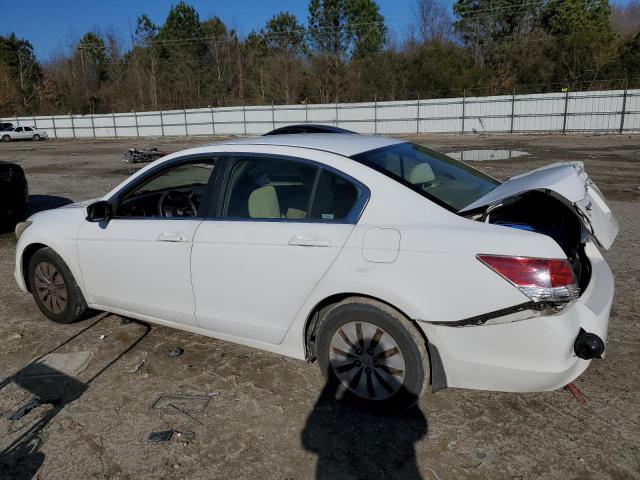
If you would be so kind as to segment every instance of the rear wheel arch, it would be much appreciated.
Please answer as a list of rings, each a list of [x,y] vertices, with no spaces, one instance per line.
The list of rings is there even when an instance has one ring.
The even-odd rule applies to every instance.
[[[318,322],[321,312],[349,298],[355,298],[357,297],[367,299],[393,309],[409,321],[419,333],[425,343],[427,350],[431,357],[430,345],[424,331],[419,327],[418,323],[402,310],[391,303],[375,296],[353,292],[330,295],[316,304],[307,317],[304,329],[304,339],[305,357],[307,361],[311,362],[315,361],[315,338],[317,334],[317,330]]]
[[[389,302],[375,296],[353,292],[345,293],[335,294],[325,298],[316,304],[307,317],[304,329],[304,339],[305,359],[309,362],[316,361],[315,343],[317,334],[317,328],[320,315],[323,310],[331,307],[349,298],[356,297],[365,298],[393,309],[398,313],[406,318],[414,327],[424,342],[429,358],[429,380],[432,386],[433,392],[447,387],[446,373],[439,353],[437,347],[429,341],[423,329],[419,326],[417,321],[409,316],[401,309]]]

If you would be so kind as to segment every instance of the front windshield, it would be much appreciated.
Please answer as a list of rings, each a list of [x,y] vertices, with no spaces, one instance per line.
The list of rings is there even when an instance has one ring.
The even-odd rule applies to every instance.
[[[14,127],[12,126],[8,126],[4,128],[0,131],[9,131],[13,130]]]
[[[456,212],[485,195],[496,187],[500,182],[461,162],[423,146],[410,143],[401,143],[366,152],[353,156],[354,160],[369,166],[396,180],[445,207]]]

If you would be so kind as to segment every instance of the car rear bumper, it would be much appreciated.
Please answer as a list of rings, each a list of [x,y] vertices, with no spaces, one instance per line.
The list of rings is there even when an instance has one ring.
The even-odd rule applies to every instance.
[[[590,242],[585,249],[592,266],[591,282],[577,301],[557,314],[541,316],[507,323],[464,327],[440,326],[434,323],[419,323],[430,343],[437,348],[448,387],[520,392],[553,390],[570,383],[586,370],[591,361],[578,358],[574,351],[574,343],[581,330],[595,334],[606,342],[609,320],[609,315],[614,293],[614,283],[611,271],[596,247]]]

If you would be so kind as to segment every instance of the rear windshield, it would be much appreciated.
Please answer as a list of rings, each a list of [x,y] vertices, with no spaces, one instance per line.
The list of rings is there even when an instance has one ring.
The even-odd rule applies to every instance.
[[[422,146],[410,143],[403,143],[389,146],[355,155],[353,159],[383,173],[444,207],[456,212],[485,195],[496,187],[500,182],[457,160]]]

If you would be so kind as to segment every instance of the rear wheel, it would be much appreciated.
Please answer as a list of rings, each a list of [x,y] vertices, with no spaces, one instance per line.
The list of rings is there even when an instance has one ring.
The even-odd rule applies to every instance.
[[[423,339],[409,320],[388,305],[363,297],[354,297],[345,300],[323,311],[319,320],[317,340],[317,356],[319,365],[327,381],[333,383],[339,395],[344,399],[374,411],[389,412],[403,411],[415,404],[419,397],[429,370],[428,357]]]
[[[40,141],[41,138],[40,135],[36,134],[33,137],[33,141]]]
[[[66,324],[75,322],[85,317],[89,310],[81,291],[67,265],[55,251],[49,248],[44,248],[34,253],[29,262],[28,269],[28,278],[31,291],[38,307],[45,316],[56,323]]]

